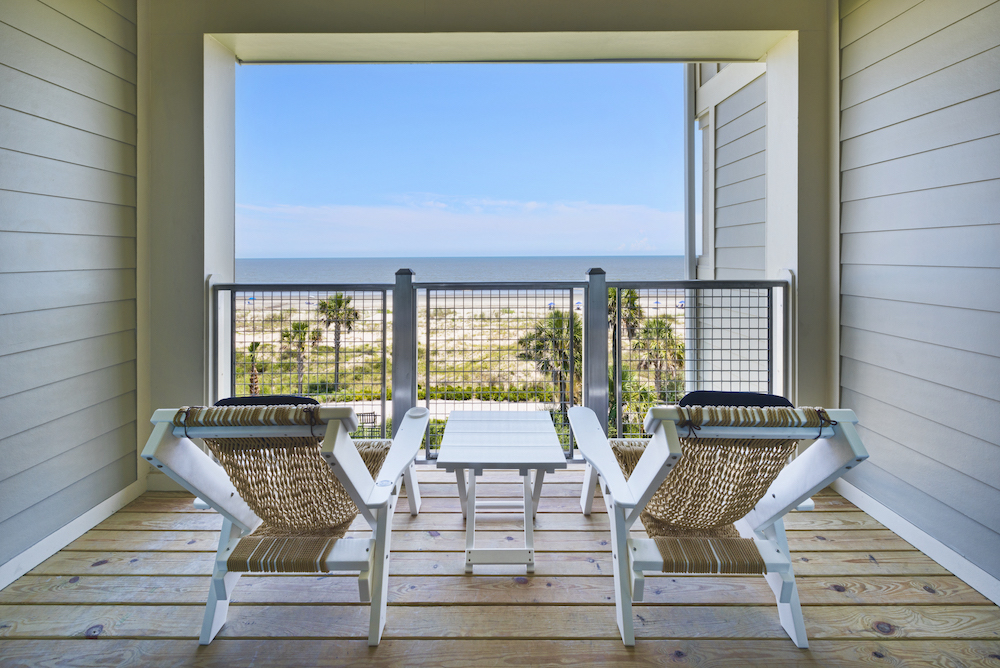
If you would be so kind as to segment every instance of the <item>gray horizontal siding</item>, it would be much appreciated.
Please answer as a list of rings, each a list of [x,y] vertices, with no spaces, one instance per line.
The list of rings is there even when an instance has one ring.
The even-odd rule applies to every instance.
[[[27,311],[20,313],[6,315],[0,319],[0,356],[121,332],[134,330],[136,320],[136,309],[134,300],[126,300],[70,306],[53,309]]]
[[[11,68],[90,98],[122,111],[136,114],[136,95],[135,84],[119,77],[63,50],[55,45],[49,44],[0,21],[0,62]]]
[[[9,0],[0,16],[0,536],[0,563],[4,563],[136,480],[136,118],[136,24],[112,5],[92,0]]]
[[[886,91],[878,96],[843,111],[841,115],[841,138],[847,139],[981,96],[997,90],[997,77],[990,77],[987,73],[1000,71],[1000,47],[996,47],[949,66],[927,76]]]
[[[0,480],[4,480],[45,462],[55,453],[66,451],[136,421],[136,395],[132,391],[84,407],[0,440]]]
[[[21,112],[0,107],[0,147],[20,152],[29,152],[37,156],[134,177],[136,166],[136,152],[133,144],[107,138],[56,122]]]
[[[105,269],[86,271],[31,272],[9,274],[0,273],[0,314],[24,313],[35,310],[52,309],[84,304],[93,304],[136,299],[135,269]]]
[[[878,490],[877,498],[890,508],[905,508],[910,522],[933,536],[988,572],[996,572],[1000,554],[1000,535],[951,508],[925,490],[911,484],[874,464],[867,463],[847,473],[843,478],[863,490]]]
[[[918,191],[914,191],[848,202],[842,205],[841,230],[848,234],[866,232],[928,228],[957,227],[996,224],[996,212],[1000,210],[1000,180],[991,180]]]
[[[874,56],[879,58],[885,49],[891,49],[891,54],[879,60],[873,60],[843,80],[841,95],[842,108],[848,108],[897,87],[931,74],[950,65],[988,50],[1000,44],[1000,5],[994,0],[989,6],[946,26],[941,26],[938,31],[906,45],[897,42],[882,46]],[[954,3],[964,9],[967,3],[959,1]],[[944,19],[958,18],[957,13]]]
[[[842,143],[841,168],[847,170],[860,167],[1000,134],[1000,76],[997,76],[997,91],[847,140]]]
[[[717,278],[764,278],[765,257],[766,133],[766,75],[758,78],[716,106],[715,121],[715,262]]]
[[[846,15],[842,23],[841,263],[841,402],[859,414],[859,430],[872,458],[846,477],[849,481],[995,576],[1000,576],[1000,342],[1000,217],[1000,48],[1000,4],[994,0],[870,0]]]
[[[850,403],[867,429],[899,443],[907,443],[915,451],[926,457],[994,489],[1000,488],[1000,446],[964,433],[947,424],[942,424],[939,420],[948,418],[939,414],[921,415],[907,412],[891,404],[845,389],[843,398]],[[950,447],[939,447],[946,442]]]
[[[928,304],[851,296],[845,294],[842,298],[842,325],[850,328],[867,330],[873,332],[1000,358],[1000,336],[984,337],[981,332],[1000,332],[1000,312]]]
[[[0,544],[0,563],[8,561],[33,545],[41,538],[56,531],[78,517],[84,511],[94,507],[108,498],[107,490],[121,490],[136,479],[136,463],[134,453],[130,453],[114,462],[47,497],[26,510],[0,524],[0,532],[5,538]]]

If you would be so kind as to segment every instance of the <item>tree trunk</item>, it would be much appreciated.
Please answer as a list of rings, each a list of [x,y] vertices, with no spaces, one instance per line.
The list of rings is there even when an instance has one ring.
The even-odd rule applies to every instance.
[[[304,354],[301,350],[297,352],[297,392],[300,396],[303,394],[304,359]]]
[[[340,388],[339,379],[339,363],[340,351],[341,335],[340,322],[336,321],[334,324],[334,377],[333,390],[337,392]]]

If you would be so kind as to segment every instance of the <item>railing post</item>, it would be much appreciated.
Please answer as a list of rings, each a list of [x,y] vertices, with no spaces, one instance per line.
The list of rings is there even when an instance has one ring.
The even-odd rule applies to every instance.
[[[606,434],[609,408],[608,385],[608,295],[605,270],[598,268],[592,268],[587,272],[589,284],[584,316],[583,349],[583,360],[584,406],[594,411]]]
[[[412,284],[414,272],[409,269],[401,269],[396,272],[392,299],[393,309],[392,332],[393,339],[392,350],[392,412],[393,418],[392,435],[394,438],[400,424],[400,420],[407,410],[416,406],[417,400],[417,310],[416,295]]]

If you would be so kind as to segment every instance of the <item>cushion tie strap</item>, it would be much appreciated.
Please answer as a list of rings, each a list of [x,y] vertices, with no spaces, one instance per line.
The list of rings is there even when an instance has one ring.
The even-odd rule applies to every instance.
[[[816,411],[820,421],[819,432],[817,438],[822,438],[822,429],[826,426],[834,426],[838,424],[838,422],[830,417],[824,408],[817,408]]]

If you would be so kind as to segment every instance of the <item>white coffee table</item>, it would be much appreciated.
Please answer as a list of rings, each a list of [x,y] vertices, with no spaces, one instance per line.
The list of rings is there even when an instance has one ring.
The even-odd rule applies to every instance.
[[[545,473],[566,468],[567,462],[549,413],[545,411],[519,412],[509,411],[451,411],[437,458],[437,467],[455,472],[463,514],[467,518],[465,560],[465,572],[472,573],[474,565],[525,564],[529,573],[534,571],[533,525]],[[505,509],[524,511],[525,546],[512,548],[476,548],[475,543],[476,510]],[[487,469],[518,470],[524,481],[523,501],[476,501],[476,478]],[[467,480],[466,471],[471,472]]]

